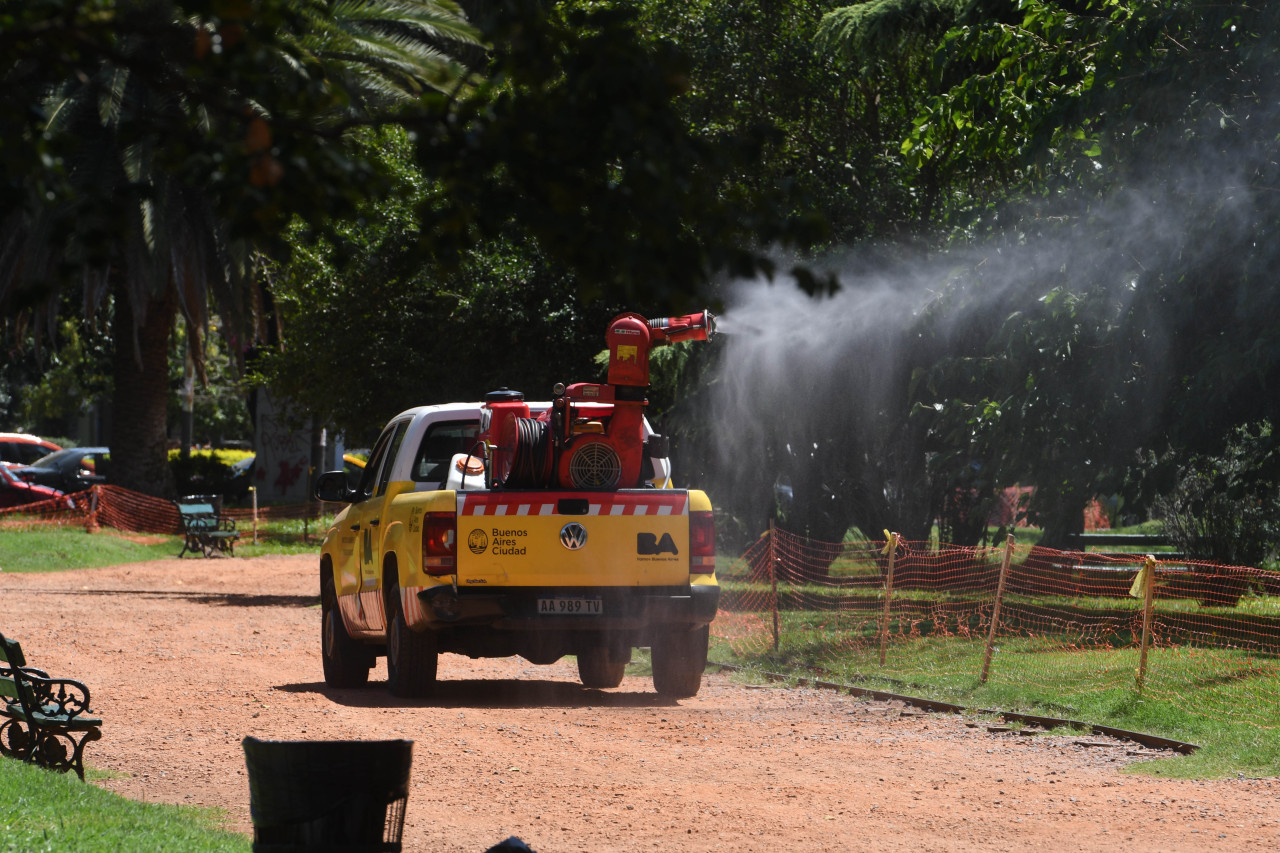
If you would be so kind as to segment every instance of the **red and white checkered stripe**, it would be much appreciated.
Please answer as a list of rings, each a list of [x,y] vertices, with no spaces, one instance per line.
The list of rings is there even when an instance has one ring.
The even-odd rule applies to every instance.
[[[687,494],[683,492],[656,492],[652,494],[583,492],[579,493],[557,493],[557,499],[548,501],[535,495],[490,493],[458,494],[458,516],[545,516],[557,514],[557,501],[565,499],[582,499],[588,502],[588,516],[663,516],[686,515],[688,510]]]
[[[428,624],[426,611],[418,594],[424,587],[408,587],[400,589],[402,611],[405,616],[406,623],[411,627],[418,627]]]

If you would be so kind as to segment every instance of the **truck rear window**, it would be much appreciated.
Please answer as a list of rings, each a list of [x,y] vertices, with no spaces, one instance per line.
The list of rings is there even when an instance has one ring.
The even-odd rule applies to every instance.
[[[413,481],[439,483],[446,479],[448,465],[455,454],[476,451],[479,431],[478,420],[464,421],[438,422],[429,426],[416,455],[412,470]]]

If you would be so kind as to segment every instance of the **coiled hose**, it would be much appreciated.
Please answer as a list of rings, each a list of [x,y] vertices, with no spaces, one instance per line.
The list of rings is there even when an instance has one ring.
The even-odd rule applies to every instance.
[[[508,489],[531,488],[544,488],[548,486],[551,472],[550,431],[546,422],[531,418],[515,418],[515,436],[510,469],[502,485]]]

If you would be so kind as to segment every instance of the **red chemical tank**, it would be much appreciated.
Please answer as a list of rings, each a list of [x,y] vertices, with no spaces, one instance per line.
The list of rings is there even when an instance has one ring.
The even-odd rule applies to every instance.
[[[487,395],[481,418],[481,438],[489,446],[491,486],[495,488],[521,489],[542,488],[605,490],[643,486],[642,474],[646,442],[658,437],[646,436],[643,414],[649,382],[649,354],[652,347],[685,340],[710,340],[714,334],[714,317],[708,310],[683,316],[648,320],[635,313],[623,313],[612,320],[605,334],[609,355],[607,382],[555,386],[551,409],[533,418],[522,394],[504,389]]]

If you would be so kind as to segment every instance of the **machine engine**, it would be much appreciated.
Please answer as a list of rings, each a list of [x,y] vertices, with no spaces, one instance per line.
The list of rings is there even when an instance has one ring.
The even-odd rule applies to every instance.
[[[613,318],[605,335],[609,354],[607,383],[556,384],[550,409],[534,417],[521,393],[504,389],[487,394],[481,416],[481,437],[489,454],[488,476],[490,488],[604,490],[640,487],[645,482],[644,458],[668,456],[664,437],[647,433],[643,414],[649,382],[649,351],[654,347],[685,340],[710,340],[715,333],[714,316],[705,311],[677,317],[648,320],[632,312]]]

